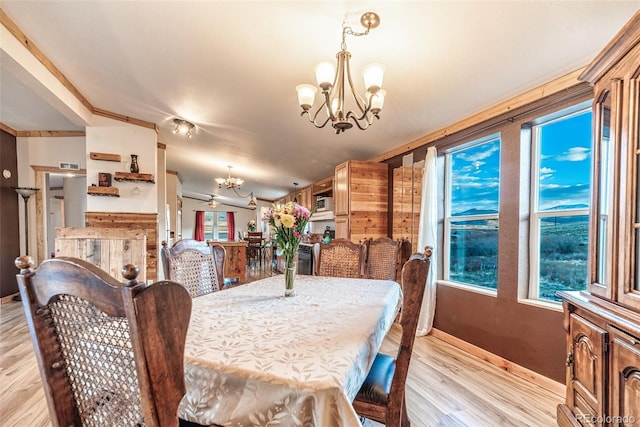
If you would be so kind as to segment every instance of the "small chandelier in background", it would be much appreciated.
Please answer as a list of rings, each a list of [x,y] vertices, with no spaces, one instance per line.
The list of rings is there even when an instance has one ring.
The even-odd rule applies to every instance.
[[[231,176],[231,172],[232,166],[228,165],[229,173],[227,178],[216,178],[215,180],[217,183],[219,188],[234,189],[239,189],[244,182],[245,181],[239,178],[235,178]]]
[[[383,79],[384,67],[380,64],[371,64],[365,67],[363,74],[365,85],[367,91],[364,98],[359,95],[354,88],[351,76],[350,63],[351,54],[347,51],[346,40],[346,35],[364,36],[380,24],[380,17],[375,12],[368,12],[362,15],[360,22],[366,28],[365,32],[357,33],[343,23],[341,51],[337,53],[337,66],[335,70],[332,61],[322,61],[315,69],[317,83],[322,91],[323,102],[314,114],[310,112],[318,88],[310,84],[301,84],[296,87],[299,103],[303,110],[300,116],[307,114],[310,122],[318,128],[322,128],[330,121],[337,134],[352,128],[354,123],[361,130],[367,129],[373,122],[374,118],[379,120],[379,114],[382,109],[386,92],[381,88]],[[345,97],[350,92],[353,97],[357,110],[347,110]]]
[[[173,122],[175,125],[173,132],[174,134],[183,133],[187,138],[191,138],[193,134],[193,130],[195,129],[195,125],[192,123],[182,119],[174,118]]]

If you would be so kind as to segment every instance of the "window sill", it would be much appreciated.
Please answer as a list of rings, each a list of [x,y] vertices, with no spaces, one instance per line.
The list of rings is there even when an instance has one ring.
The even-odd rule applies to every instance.
[[[470,285],[466,285],[461,283],[442,280],[438,280],[436,284],[440,285],[456,288],[467,291],[476,293],[481,294],[486,296],[497,297],[497,290],[493,289],[484,288],[476,286]]]
[[[563,312],[562,304],[558,302],[554,302],[550,301],[534,299],[518,299],[518,303],[522,304],[529,305],[540,308],[548,309],[559,312]]]

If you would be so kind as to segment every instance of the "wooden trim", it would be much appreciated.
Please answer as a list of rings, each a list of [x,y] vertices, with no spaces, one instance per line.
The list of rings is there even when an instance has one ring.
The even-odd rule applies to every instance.
[[[2,8],[0,8],[0,22],[27,50],[68,90],[90,111],[94,109],[91,104],[82,94],[66,77],[20,29],[6,14]]]
[[[437,338],[457,348],[475,356],[501,369],[514,375],[537,385],[557,395],[561,398],[564,398],[566,391],[565,385],[537,373],[483,349],[440,330],[433,328],[430,333],[434,338]]]
[[[166,150],[166,144],[159,142],[157,142],[157,148],[160,149]]]
[[[369,159],[369,161],[376,162],[381,162],[411,151],[458,132],[480,124],[486,121],[510,112],[544,98],[561,92],[581,84],[577,77],[584,71],[584,67],[571,73],[537,87],[533,89],[464,119],[444,128],[426,135],[404,145],[395,148],[387,152],[375,156]]]
[[[67,131],[17,131],[17,137],[85,137],[87,133],[83,130],[71,130]]]
[[[14,136],[17,136],[17,131],[11,128],[3,123],[0,122],[0,130],[4,131]]]
[[[166,172],[168,174],[172,174],[178,176],[178,172],[176,171],[171,170],[167,169]]]
[[[36,172],[42,172],[65,173],[71,173],[81,175],[86,175],[86,169],[73,170],[65,169],[61,169],[57,167],[45,166],[31,165],[31,168]]]
[[[150,122],[139,119],[134,118],[116,113],[101,109],[97,108],[92,109],[93,114],[128,123],[152,129],[158,132],[158,129],[155,123]]]
[[[0,305],[3,305],[13,301],[13,297],[17,295],[19,295],[19,290],[18,292],[11,294],[5,296],[0,298]],[[19,271],[17,268],[16,271]]]

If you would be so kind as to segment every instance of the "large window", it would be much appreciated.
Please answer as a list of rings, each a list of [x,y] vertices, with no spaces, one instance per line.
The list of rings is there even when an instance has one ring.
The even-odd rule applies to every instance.
[[[445,156],[446,168],[445,213],[445,280],[472,286],[493,289],[497,289],[498,229],[500,151],[500,138],[494,135],[448,151]]]
[[[537,121],[532,130],[532,185],[529,298],[553,301],[561,301],[555,295],[555,291],[586,289],[588,272],[587,268],[590,190],[591,154],[591,109],[583,107],[577,111],[568,110]]]
[[[228,233],[227,222],[227,216],[226,212],[205,212],[204,230],[205,232],[205,240],[227,240]]]

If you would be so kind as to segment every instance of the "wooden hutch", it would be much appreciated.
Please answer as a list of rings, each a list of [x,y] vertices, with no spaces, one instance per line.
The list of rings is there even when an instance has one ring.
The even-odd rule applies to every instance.
[[[638,12],[596,58],[579,78],[594,85],[594,110],[593,180],[589,252],[589,286],[586,292],[562,292],[564,312],[564,327],[567,332],[567,387],[565,403],[558,406],[558,426],[614,426],[640,423],[640,131],[640,12]]]

